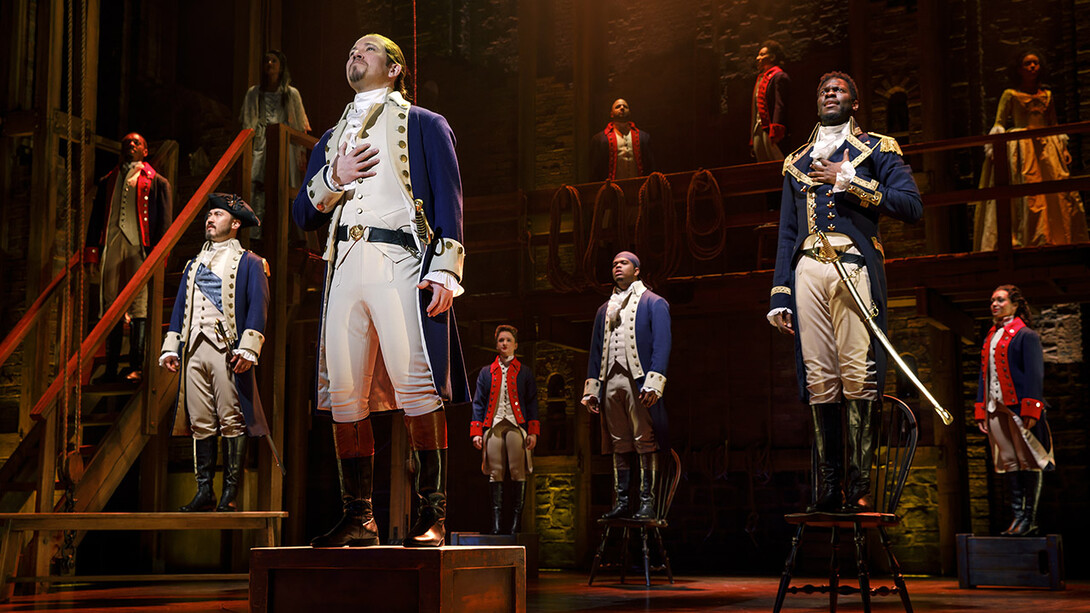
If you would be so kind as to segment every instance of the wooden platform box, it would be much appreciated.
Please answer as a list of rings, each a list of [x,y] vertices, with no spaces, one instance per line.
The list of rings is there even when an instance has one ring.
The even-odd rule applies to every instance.
[[[1065,589],[1064,578],[1062,537],[1058,535],[1049,535],[1038,537],[982,537],[969,534],[957,534],[957,544],[959,587],[996,586],[1039,587],[1055,590]]]
[[[393,545],[359,548],[317,549],[308,547],[254,548],[251,555],[249,597],[251,612],[292,613],[300,611],[348,611],[392,613],[525,613],[525,550],[522,546],[488,547],[451,546],[439,548],[404,548]]]
[[[538,577],[538,565],[539,535],[535,533],[520,533],[513,535],[495,535],[476,532],[451,532],[448,536],[448,541],[451,545],[470,546],[523,546],[526,550],[526,577],[532,579]]]

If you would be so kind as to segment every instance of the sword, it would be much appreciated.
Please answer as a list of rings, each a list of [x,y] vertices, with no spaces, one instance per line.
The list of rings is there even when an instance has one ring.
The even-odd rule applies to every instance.
[[[875,315],[865,303],[852,282],[838,255],[829,242],[823,231],[817,229],[816,234],[820,243],[821,254],[824,259],[832,263],[838,275],[850,292],[872,334],[882,345],[894,361],[898,368],[914,385],[932,405],[933,410],[937,413],[945,425],[950,425],[953,419],[950,413],[944,409],[931,393],[906,364],[874,319]]]
[[[283,476],[286,476],[286,470],[282,463],[279,453],[271,436],[267,435],[264,437],[267,442],[273,459]],[[223,326],[221,321],[217,320],[215,326],[217,333],[228,345],[228,356],[232,355],[230,349],[233,347],[235,340]],[[233,372],[229,367],[227,372],[233,374]]]

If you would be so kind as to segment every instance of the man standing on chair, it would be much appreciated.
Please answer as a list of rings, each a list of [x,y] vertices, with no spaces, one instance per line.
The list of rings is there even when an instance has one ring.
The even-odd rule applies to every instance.
[[[588,359],[588,377],[585,383],[582,403],[592,412],[602,415],[602,432],[612,451],[615,501],[613,508],[601,518],[610,520],[630,515],[629,490],[633,466],[638,464],[640,500],[638,508],[632,516],[638,519],[656,518],[655,486],[658,474],[657,451],[669,448],[666,411],[662,400],[671,345],[671,320],[668,302],[650,290],[639,280],[640,262],[635,254],[624,250],[615,256],[612,266],[613,292],[609,300],[597,310]],[[638,457],[638,463],[634,463],[633,453]]]
[[[376,411],[402,409],[409,436],[418,509],[417,518],[402,542],[407,547],[440,547],[445,539],[447,435],[444,402],[469,402],[468,387],[452,307],[454,297],[460,295],[463,265],[461,186],[453,133],[443,117],[407,102],[405,59],[400,47],[385,36],[370,34],[357,40],[347,54],[346,77],[355,94],[338,123],[319,140],[311,156],[304,187],[293,203],[293,219],[305,231],[329,227],[329,239],[324,253],[327,269],[318,354],[317,408],[332,413],[343,500],[343,518],[327,533],[312,540],[314,547],[367,546],[380,543],[372,506],[374,440],[369,416]]]
[[[470,430],[472,444],[483,453],[482,471],[489,476],[492,510],[491,534],[500,534],[505,473],[509,472],[515,485],[513,519],[508,535],[519,532],[525,497],[527,475],[532,471],[532,455],[540,430],[538,418],[537,388],[534,374],[530,367],[521,363],[515,355],[518,345],[518,330],[512,325],[499,325],[495,331],[496,350],[499,354],[491,365],[482,369],[477,379]]]
[[[100,263],[100,315],[111,305],[170,226],[172,217],[171,184],[145,161],[148,152],[147,143],[140,134],[131,133],[124,136],[121,143],[120,164],[99,181],[88,223],[84,261],[88,264]],[[146,284],[136,295],[128,311],[130,322],[129,368],[124,378],[138,383],[142,378],[146,348],[148,289]],[[119,380],[119,364],[123,335],[123,325],[119,323],[108,336],[105,344],[106,366],[99,382],[114,382]]]
[[[852,117],[859,107],[856,85],[849,75],[833,71],[821,77],[817,92],[818,125],[807,144],[785,158],[777,256],[768,321],[782,332],[795,336],[797,373],[802,400],[810,405],[816,445],[819,483],[811,510],[859,512],[870,509],[870,470],[874,451],[875,415],[880,404],[887,359],[880,344],[873,341],[858,307],[831,262],[838,257],[882,330],[887,317],[883,248],[877,228],[881,214],[915,223],[922,215],[921,198],[909,168],[904,162],[895,139],[861,130]],[[847,415],[848,470],[846,487],[840,488],[844,477],[841,424],[843,413]],[[832,248],[823,250],[817,232],[825,233]]]
[[[172,420],[174,436],[193,434],[194,462],[198,490],[191,502],[181,507],[181,511],[233,511],[246,456],[247,436],[267,436],[269,432],[252,369],[262,350],[269,298],[268,265],[263,258],[242,248],[236,237],[241,228],[259,225],[259,221],[247,203],[234,194],[210,194],[205,224],[205,243],[200,253],[185,266],[159,362],[160,366],[181,374],[179,391]],[[218,507],[213,487],[218,435],[223,438],[223,489]]]

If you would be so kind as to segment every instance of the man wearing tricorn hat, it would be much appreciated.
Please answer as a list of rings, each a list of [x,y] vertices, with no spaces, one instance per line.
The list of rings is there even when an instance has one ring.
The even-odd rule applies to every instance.
[[[602,519],[614,519],[629,516],[629,486],[633,465],[631,455],[638,455],[640,501],[634,517],[638,519],[656,518],[655,485],[658,469],[655,452],[668,448],[666,412],[662,400],[671,345],[671,318],[667,301],[650,290],[639,280],[640,262],[635,254],[623,250],[615,256],[612,266],[614,289],[611,297],[597,312],[592,335],[587,377],[582,402],[590,411],[602,414],[603,434],[608,436],[612,453],[615,500],[613,507]]]
[[[293,217],[302,230],[330,229],[325,254],[327,269],[318,355],[317,410],[332,412],[344,516],[329,532],[312,540],[315,547],[367,546],[379,544],[378,528],[373,516],[372,492],[375,446],[370,416],[374,411],[403,410],[410,444],[418,512],[402,543],[410,547],[440,547],[445,539],[447,435],[444,402],[468,402],[470,398],[452,307],[454,297],[462,293],[463,260],[461,187],[453,133],[443,117],[407,102],[405,56],[393,40],[371,33],[357,40],[348,51],[345,67],[347,81],[356,94],[335,127],[325,133],[312,152],[305,185],[293,203]]]
[[[181,511],[233,511],[245,456],[247,436],[267,436],[269,432],[258,394],[252,366],[257,363],[263,343],[269,297],[267,261],[242,247],[236,238],[240,228],[261,225],[249,204],[234,194],[211,194],[205,222],[205,243],[200,253],[185,266],[159,363],[173,373],[181,370],[180,387],[173,422],[173,435],[192,434],[198,491],[190,503],[181,507]],[[212,485],[217,453],[217,435],[223,438],[224,458],[224,486],[218,507]]]

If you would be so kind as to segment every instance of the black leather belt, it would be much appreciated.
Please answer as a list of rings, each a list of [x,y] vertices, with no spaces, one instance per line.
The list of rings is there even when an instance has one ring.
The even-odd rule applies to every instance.
[[[336,233],[337,241],[350,241],[363,240],[367,242],[383,243],[401,246],[415,256],[419,253],[414,236],[401,230],[392,230],[378,227],[357,225],[352,226],[338,225]]]
[[[862,255],[850,253],[837,252],[838,258],[843,264],[854,264],[860,266],[866,266],[866,261]],[[806,256],[823,263],[828,263],[828,259],[822,255],[820,248],[817,247],[809,249],[805,249],[801,251],[802,255]]]

